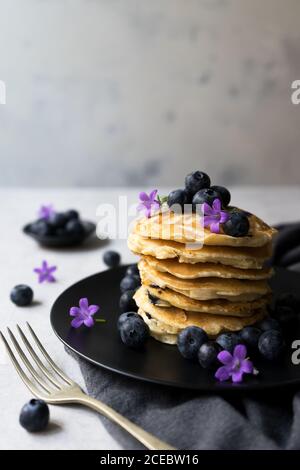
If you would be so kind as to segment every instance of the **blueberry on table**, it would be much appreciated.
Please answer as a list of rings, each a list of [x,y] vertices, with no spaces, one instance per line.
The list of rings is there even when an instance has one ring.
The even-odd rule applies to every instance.
[[[129,319],[134,319],[138,320],[141,319],[140,315],[139,315],[134,311],[128,311],[123,313],[119,316],[117,325],[119,330],[123,324],[123,323]]]
[[[252,351],[257,350],[258,346],[258,341],[260,336],[262,332],[259,328],[252,326],[246,326],[239,332],[239,336],[241,340],[241,342],[251,349]]]
[[[190,202],[190,198],[188,194],[185,190],[179,189],[178,189],[169,193],[167,200],[167,204],[175,213],[177,209],[183,209],[185,204],[187,204]]]
[[[236,346],[241,342],[240,339],[239,335],[236,333],[223,333],[216,338],[216,342],[221,348],[230,352],[231,353],[233,353],[235,346]]]
[[[12,302],[16,304],[18,306],[27,306],[31,304],[33,299],[33,291],[29,286],[21,284],[22,285],[18,285],[13,288],[10,294],[10,298]]]
[[[131,266],[130,264],[126,270],[126,275],[131,276],[135,275],[139,276],[139,270],[137,264],[132,264]]]
[[[84,227],[82,223],[79,220],[75,219],[70,219],[66,224],[65,229],[67,233],[67,234],[72,235],[80,236],[83,235],[84,231]]]
[[[221,347],[215,342],[214,341],[210,341],[205,343],[203,343],[198,352],[198,359],[201,366],[206,369],[210,369],[215,367],[218,365],[218,361],[217,357],[220,351],[221,351]]]
[[[205,188],[209,188],[210,186],[210,180],[209,176],[205,173],[200,171],[196,171],[187,175],[185,179],[185,187],[188,193],[190,193],[192,196],[200,190]]]
[[[249,231],[250,226],[248,218],[243,212],[238,212],[232,211],[229,218],[223,225],[223,229],[225,234],[230,236],[237,237],[242,237],[247,235]]]
[[[49,225],[55,229],[65,227],[65,226],[67,222],[67,218],[65,214],[63,213],[57,212],[53,212],[55,213],[51,214],[48,220]]]
[[[121,257],[119,253],[115,251],[109,250],[110,251],[106,251],[103,255],[103,260],[106,265],[111,268],[114,268],[120,265]]]
[[[192,201],[194,209],[196,205],[202,205],[203,203],[207,203],[211,206],[213,205],[212,204],[215,199],[220,199],[220,196],[218,192],[211,188],[207,188],[199,191],[193,196],[193,200]]]
[[[179,334],[177,340],[177,344],[179,351],[184,358],[192,360],[196,360],[198,355],[199,348],[203,344],[208,341],[208,337],[205,331],[201,328],[194,326],[189,326],[182,330]]]
[[[224,207],[227,207],[229,204],[231,199],[231,195],[228,189],[222,186],[219,186],[215,185],[210,187],[219,194],[219,198],[221,199],[223,208]]]
[[[283,336],[281,332],[276,330],[268,330],[263,333],[260,337],[258,343],[258,348],[261,355],[266,359],[272,361],[278,359],[284,350],[285,344]]]
[[[141,317],[137,315],[138,318],[132,316],[121,322],[119,329],[121,339],[124,344],[129,347],[137,349],[143,346],[146,340],[149,336],[149,329],[147,325]]]
[[[74,210],[75,209],[71,209],[67,211],[64,214],[66,218],[69,222],[69,220],[75,220],[73,219],[77,220],[79,219],[79,215],[78,211]]]
[[[258,328],[263,332],[267,331],[272,329],[275,330],[281,331],[281,327],[279,321],[276,319],[269,316],[267,317],[266,317],[255,325]]]
[[[135,295],[135,290],[128,290],[123,293],[120,298],[119,303],[120,308],[121,312],[125,312],[137,310],[137,307],[134,299],[133,298],[134,293]]]
[[[123,293],[130,290],[136,290],[140,285],[140,281],[138,277],[136,276],[130,276],[126,275],[122,280],[120,284],[120,288],[122,293]]]
[[[37,399],[31,399],[28,403],[24,405],[21,411],[19,419],[21,426],[30,432],[38,432],[42,431],[47,427],[49,420],[49,410],[48,406],[44,401]]]

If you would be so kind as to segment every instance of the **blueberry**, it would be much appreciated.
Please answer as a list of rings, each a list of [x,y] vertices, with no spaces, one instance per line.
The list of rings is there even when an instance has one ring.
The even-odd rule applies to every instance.
[[[270,330],[276,330],[280,331],[282,329],[278,320],[269,316],[267,317],[266,317],[255,325],[258,328],[263,332]]]
[[[120,284],[120,288],[122,293],[123,293],[129,290],[136,290],[137,286],[138,288],[140,284],[140,281],[138,277],[136,276],[125,276],[122,280]]]
[[[227,207],[229,204],[231,199],[231,195],[228,189],[222,186],[217,186],[215,185],[210,188],[214,190],[219,194],[219,198],[221,199],[223,208],[224,207]]]
[[[215,342],[214,341],[210,341],[205,343],[203,343],[198,352],[198,359],[200,364],[203,368],[208,369],[216,367],[218,365],[218,361],[217,357],[220,351],[221,351],[221,347]]]
[[[123,312],[133,311],[137,309],[136,303],[135,302],[133,298],[133,296],[135,292],[135,290],[128,290],[121,295],[119,302],[120,310]]]
[[[132,317],[128,318],[122,322],[119,328],[121,340],[126,346],[137,349],[143,346],[146,340],[149,336],[149,329],[147,325],[144,321],[139,315],[138,318],[132,316]]]
[[[182,330],[179,334],[177,340],[177,344],[179,351],[184,358],[193,360],[197,359],[198,351],[201,345],[208,341],[208,337],[205,331],[201,328],[194,326],[189,326]]]
[[[30,432],[38,432],[42,431],[47,427],[49,420],[49,410],[48,406],[44,401],[36,399],[31,399],[28,403],[24,405],[21,411],[19,419],[21,426]]]
[[[194,207],[195,209],[196,205],[200,205],[204,203],[208,203],[211,206],[214,200],[220,197],[219,193],[213,189],[209,188],[207,188],[199,191],[195,194],[192,201],[193,205],[193,209]]]
[[[242,237],[247,235],[249,231],[250,226],[248,218],[244,213],[240,212],[231,212],[231,213],[228,220],[223,225],[223,229],[225,233],[226,234],[230,236],[237,237]]]
[[[198,192],[199,190],[210,187],[210,180],[209,176],[205,173],[200,171],[196,171],[187,175],[185,179],[185,187],[188,193],[190,193],[192,196]]]
[[[57,213],[54,213],[50,216],[48,221],[50,226],[51,226],[56,229],[59,228],[65,227],[65,226],[67,222],[67,218],[65,214],[63,213],[55,212]]]
[[[117,325],[119,330],[123,324],[123,323],[129,319],[134,319],[139,320],[141,319],[140,315],[139,315],[134,311],[129,311],[123,313],[119,316]]]
[[[74,220],[74,219],[78,220],[79,218],[79,212],[73,209],[71,209],[69,210],[64,213],[66,218],[69,222],[69,220]]]
[[[137,264],[132,264],[131,266],[130,264],[126,270],[126,275],[133,276],[131,275],[135,275],[139,276],[139,270]]]
[[[271,361],[277,359],[282,353],[284,349],[285,345],[282,333],[276,330],[268,330],[263,333],[260,337],[258,343],[258,348],[261,355],[266,359]]]
[[[47,236],[52,235],[53,231],[53,229],[46,220],[42,219],[41,219],[31,224],[31,228],[30,226],[32,233],[33,233],[40,236]]]
[[[71,235],[80,236],[82,236],[84,233],[85,232],[83,224],[78,220],[76,219],[70,219],[66,224],[66,232]]]
[[[252,351],[257,349],[258,345],[258,341],[260,336],[262,332],[259,328],[252,326],[246,326],[239,332],[239,336],[241,340],[242,344],[243,343],[252,350]]]
[[[114,268],[120,265],[121,257],[119,253],[115,251],[109,250],[110,251],[106,251],[103,255],[103,260],[106,265],[111,268]]]
[[[217,337],[216,342],[220,345],[222,349],[229,351],[231,353],[233,353],[235,346],[241,343],[238,333],[223,333]]]
[[[10,294],[10,298],[12,302],[16,304],[18,306],[27,306],[31,304],[33,299],[33,291],[29,286],[25,285],[16,285],[12,290]]]
[[[175,212],[179,209],[184,209],[184,204],[189,204],[190,200],[188,193],[184,190],[180,189],[179,189],[172,191],[168,196],[167,203],[170,208]]]

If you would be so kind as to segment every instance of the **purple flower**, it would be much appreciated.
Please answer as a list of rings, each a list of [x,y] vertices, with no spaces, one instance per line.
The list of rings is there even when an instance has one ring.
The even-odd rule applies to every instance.
[[[154,190],[148,195],[144,192],[140,192],[139,196],[140,202],[137,207],[138,212],[139,211],[143,211],[145,214],[147,218],[151,217],[152,212],[159,209],[161,205],[159,201],[156,198],[158,190]]]
[[[39,210],[38,213],[38,217],[42,219],[48,220],[55,212],[53,206],[51,205],[42,205]]]
[[[101,308],[97,305],[89,305],[87,298],[81,298],[79,301],[79,307],[74,306],[70,308],[69,315],[75,318],[71,322],[71,326],[75,328],[79,328],[83,324],[88,327],[92,327],[94,324],[94,320],[93,315]]]
[[[214,233],[220,233],[220,224],[225,223],[229,218],[229,214],[221,209],[221,200],[216,198],[213,202],[211,207],[208,203],[202,204],[202,209],[204,216],[204,227],[210,227],[210,231]]]
[[[41,283],[46,282],[44,281],[51,282],[55,282],[56,280],[52,273],[57,270],[57,267],[55,266],[49,266],[47,262],[48,261],[43,260],[41,268],[36,268],[35,267],[34,272],[38,274],[38,282]]]
[[[225,350],[221,351],[218,355],[218,359],[223,365],[217,370],[214,377],[220,381],[225,381],[231,378],[233,383],[237,383],[242,382],[244,373],[249,374],[254,374],[255,372],[252,362],[246,357],[247,353],[247,350],[245,346],[239,343],[234,349],[233,354]]]

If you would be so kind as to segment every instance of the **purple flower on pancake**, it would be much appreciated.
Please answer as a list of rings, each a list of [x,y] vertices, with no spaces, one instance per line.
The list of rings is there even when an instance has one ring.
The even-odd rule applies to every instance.
[[[220,224],[225,223],[229,219],[229,215],[227,211],[222,210],[221,200],[217,198],[213,200],[212,207],[207,203],[202,203],[202,210],[204,217],[204,227],[209,227],[212,233],[220,233]]]
[[[36,268],[35,267],[34,272],[38,274],[38,282],[41,283],[46,282],[44,281],[51,282],[55,282],[56,280],[54,276],[53,277],[53,272],[57,270],[57,266],[49,266],[47,262],[48,261],[43,260],[41,268]]]
[[[161,205],[160,202],[156,199],[158,190],[152,190],[148,196],[146,192],[140,192],[139,196],[140,202],[137,207],[138,212],[139,211],[143,211],[147,218],[150,218],[152,213],[160,208]]]
[[[52,205],[42,205],[39,210],[38,213],[38,217],[41,219],[48,220],[55,212],[55,211]]]
[[[233,383],[238,383],[242,382],[243,378],[243,374],[255,374],[256,372],[251,361],[246,357],[247,353],[247,350],[245,346],[239,343],[234,349],[233,354],[225,350],[220,352],[217,357],[219,361],[223,364],[215,373],[215,378],[221,381],[225,381],[231,378]]]
[[[79,328],[83,323],[86,327],[90,327],[94,326],[95,321],[93,315],[101,308],[97,305],[89,305],[88,298],[81,298],[79,301],[79,307],[74,306],[70,308],[69,315],[75,318],[71,322],[71,326],[75,328]]]

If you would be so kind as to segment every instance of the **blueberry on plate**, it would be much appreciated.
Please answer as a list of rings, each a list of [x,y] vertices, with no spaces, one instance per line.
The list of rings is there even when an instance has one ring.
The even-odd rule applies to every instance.
[[[279,321],[276,319],[269,316],[263,319],[255,325],[258,328],[263,332],[270,330],[276,330],[281,331],[281,327]]]
[[[238,334],[236,333],[231,333],[227,332],[229,333],[223,333],[219,335],[216,339],[216,343],[220,345],[221,348],[230,352],[232,354],[236,345],[240,344],[240,338]]]
[[[141,319],[140,315],[137,314],[136,311],[128,311],[123,313],[119,316],[117,324],[119,331],[123,323],[129,319],[134,319],[138,320]]]
[[[140,281],[138,277],[136,276],[130,276],[126,275],[122,280],[120,284],[120,288],[122,293],[123,293],[129,290],[136,290],[140,285]]]
[[[187,192],[193,196],[196,193],[200,190],[205,188],[209,188],[211,182],[209,176],[205,173],[200,171],[196,171],[187,175],[185,179],[185,187]]]
[[[67,222],[67,218],[65,214],[66,213],[58,212],[53,212],[55,213],[51,214],[48,220],[49,225],[55,229],[65,227],[65,226]]]
[[[190,203],[190,199],[188,194],[185,190],[179,189],[172,191],[168,196],[167,203],[169,207],[172,211],[176,212],[179,209],[184,209],[184,205],[188,204]]]
[[[222,186],[219,186],[215,185],[210,188],[214,190],[219,194],[219,198],[221,199],[223,208],[224,207],[227,207],[229,204],[231,199],[231,195],[228,189]]]
[[[130,264],[126,270],[126,275],[131,276],[135,275],[139,276],[139,270],[137,264],[132,264],[131,266]]]
[[[65,227],[66,231],[69,235],[78,236],[82,236],[84,233],[85,232],[83,224],[78,220],[76,219],[72,219],[67,222]]]
[[[135,290],[128,290],[123,293],[120,298],[119,303],[120,308],[121,312],[125,312],[138,310],[134,299],[133,298],[134,293],[135,295]]]
[[[225,234],[230,236],[237,237],[242,237],[247,235],[249,231],[250,226],[248,218],[243,212],[237,212],[233,211],[230,215],[228,220],[223,225],[223,229]]]
[[[106,265],[110,268],[114,268],[120,265],[121,257],[119,253],[115,251],[109,250],[110,251],[106,251],[103,255],[103,260]]]
[[[266,359],[272,361],[278,359],[282,353],[284,349],[285,345],[284,339],[282,333],[277,330],[268,330],[261,334],[258,343],[258,348],[261,355]]]
[[[200,347],[203,344],[208,341],[208,337],[205,331],[201,328],[194,326],[189,326],[182,330],[179,334],[177,340],[177,344],[179,351],[184,358],[188,359],[193,360],[197,359],[198,351]]]
[[[252,350],[252,351],[257,350],[259,338],[262,332],[259,328],[252,326],[246,326],[239,332],[239,336],[241,340],[242,344],[243,343]]]
[[[64,213],[66,218],[68,221],[71,220],[79,220],[79,212],[73,209],[71,209],[69,210]]]
[[[137,315],[138,318],[132,316],[128,318],[121,322],[119,329],[121,339],[124,344],[129,347],[137,349],[143,346],[146,340],[149,336],[149,329],[147,325],[141,317]]]
[[[215,367],[218,365],[218,361],[217,357],[220,351],[221,351],[221,347],[215,342],[213,341],[209,341],[205,343],[199,348],[198,355],[198,359],[201,366],[206,369],[210,369]]]
[[[195,194],[192,201],[194,209],[197,205],[201,205],[204,203],[208,203],[211,207],[214,200],[220,198],[220,196],[218,192],[211,188],[207,188],[199,191]]]
[[[47,236],[52,235],[53,231],[53,229],[46,220],[42,219],[40,219],[30,225],[30,228],[31,232],[39,236]]]
[[[13,288],[10,294],[10,298],[12,302],[16,304],[18,306],[27,306],[31,304],[33,299],[33,291],[29,286],[21,284],[22,285],[18,285]]]
[[[30,432],[38,432],[42,431],[47,427],[49,420],[49,410],[48,406],[44,401],[37,399],[31,399],[28,403],[24,405],[21,411],[19,419],[21,426]]]

